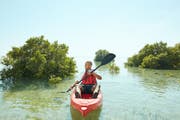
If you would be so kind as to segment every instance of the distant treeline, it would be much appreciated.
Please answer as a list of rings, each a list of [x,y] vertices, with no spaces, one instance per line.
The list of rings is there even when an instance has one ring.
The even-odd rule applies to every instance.
[[[133,55],[133,56],[128,58],[128,60],[125,64],[125,65],[135,67],[149,68],[154,69],[180,69],[180,43],[178,43],[174,46],[173,47],[169,47],[168,48],[167,43],[163,42],[157,42],[159,43],[149,44],[145,45],[139,52],[138,54]]]

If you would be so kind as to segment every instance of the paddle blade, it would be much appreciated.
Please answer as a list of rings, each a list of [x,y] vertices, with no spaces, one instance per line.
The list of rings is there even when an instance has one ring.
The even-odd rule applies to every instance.
[[[111,53],[110,53],[104,57],[101,63],[101,65],[104,65],[112,61],[116,56],[115,54]]]

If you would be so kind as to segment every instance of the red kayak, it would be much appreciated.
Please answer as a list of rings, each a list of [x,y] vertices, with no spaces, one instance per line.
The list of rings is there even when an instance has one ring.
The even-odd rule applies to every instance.
[[[71,95],[71,106],[75,109],[79,111],[82,115],[83,116],[85,116],[90,112],[97,109],[98,108],[102,105],[102,97],[103,99],[101,91],[99,93],[97,97],[98,98],[92,98],[92,94],[82,94],[82,98],[76,98],[75,95],[75,91],[73,91]]]

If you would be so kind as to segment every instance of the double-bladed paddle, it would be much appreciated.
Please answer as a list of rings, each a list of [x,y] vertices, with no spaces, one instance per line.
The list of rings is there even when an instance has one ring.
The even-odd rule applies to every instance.
[[[98,66],[93,70],[90,72],[92,73],[100,67],[107,64],[113,60],[116,56],[115,54],[111,53],[110,53],[106,55],[102,60],[100,65]],[[79,80],[81,81],[76,81],[69,89],[63,92],[60,93],[65,93],[71,91],[75,86],[75,85],[80,83],[83,79]]]

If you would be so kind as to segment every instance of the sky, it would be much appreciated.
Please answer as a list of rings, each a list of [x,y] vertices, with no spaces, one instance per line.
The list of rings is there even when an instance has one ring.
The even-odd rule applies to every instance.
[[[176,43],[180,42],[180,1],[178,0],[25,0],[0,0],[0,56],[4,55],[14,46],[22,46],[28,38],[43,35],[51,42],[58,40],[59,43],[66,43],[69,47],[69,55],[76,58],[81,57],[92,58],[97,50],[102,49],[106,49],[111,52],[115,53],[118,57],[118,61],[124,62],[130,56],[138,52],[145,44],[150,43],[158,42],[160,41],[167,42],[169,46],[173,46]]]

